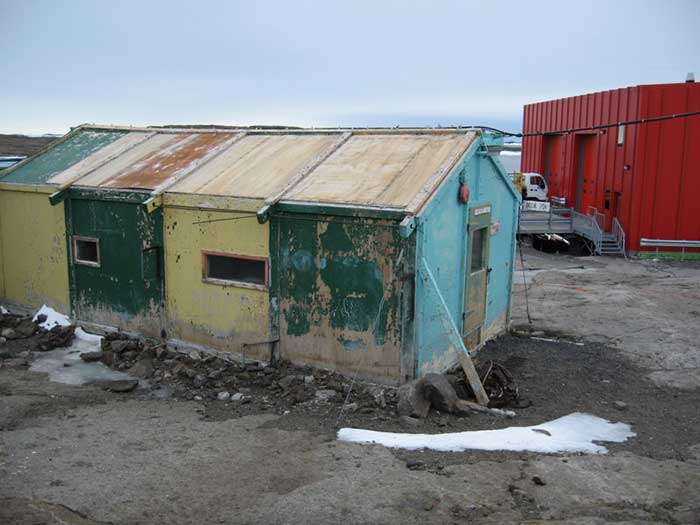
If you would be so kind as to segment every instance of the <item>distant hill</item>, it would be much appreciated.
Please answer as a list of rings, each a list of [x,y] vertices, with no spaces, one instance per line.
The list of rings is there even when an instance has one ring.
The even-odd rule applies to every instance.
[[[29,136],[17,134],[0,134],[0,156],[15,156],[28,157],[38,152],[57,139],[58,136],[47,135],[45,136]]]

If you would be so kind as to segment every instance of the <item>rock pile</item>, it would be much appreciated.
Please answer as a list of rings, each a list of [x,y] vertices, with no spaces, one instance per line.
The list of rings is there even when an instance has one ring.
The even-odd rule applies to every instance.
[[[42,314],[34,321],[32,317],[15,315],[7,313],[0,313],[0,358],[4,359],[27,358],[30,351],[47,351],[57,348],[66,347],[70,345],[74,337],[75,326],[69,326],[65,327],[57,326],[47,331],[39,325],[47,319]]]
[[[263,404],[268,408],[275,406],[285,406],[308,402],[345,404],[346,410],[363,412],[386,409],[394,410],[397,397],[395,388],[364,384],[356,381],[351,391],[351,380],[332,372],[295,366],[283,361],[274,367],[258,362],[237,362],[194,350],[184,352],[169,348],[165,345],[134,339],[122,333],[110,333],[103,338],[100,354],[93,352],[80,356],[87,361],[99,360],[112,368],[147,381],[154,387],[161,385],[168,386],[175,397],[187,399]]]

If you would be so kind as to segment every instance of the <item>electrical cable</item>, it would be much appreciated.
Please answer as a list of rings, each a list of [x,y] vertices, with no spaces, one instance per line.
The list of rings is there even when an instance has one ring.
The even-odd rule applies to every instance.
[[[554,131],[540,132],[516,133],[502,130],[488,126],[473,126],[505,136],[518,137],[529,137],[549,135],[560,135],[574,133],[584,131],[592,131],[622,126],[651,123],[680,118],[685,118],[700,115],[700,111],[695,111],[691,112],[681,113],[620,122],[612,124],[606,124],[584,127],[563,129]]]

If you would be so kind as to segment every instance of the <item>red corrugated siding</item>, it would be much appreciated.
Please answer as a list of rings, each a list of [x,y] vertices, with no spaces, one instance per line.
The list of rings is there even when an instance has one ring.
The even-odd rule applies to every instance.
[[[626,126],[623,146],[617,146],[617,128],[610,128],[605,133],[589,132],[562,135],[560,139],[562,148],[560,159],[553,159],[554,165],[559,165],[561,173],[555,173],[550,182],[551,196],[564,196],[570,206],[576,202],[578,154],[578,135],[587,134],[596,144],[585,149],[595,156],[593,163],[596,170],[592,194],[582,201],[591,200],[600,211],[607,214],[608,228],[615,215],[627,233],[629,250],[638,250],[640,237],[700,240],[700,149],[694,146],[700,143],[700,116],[647,124]],[[683,84],[637,86],[527,105],[524,111],[524,132],[555,133],[564,129],[614,123],[622,121],[700,110],[700,84]],[[522,170],[545,173],[546,137],[524,137],[522,163]],[[611,210],[604,210],[606,189],[611,192]],[[621,197],[615,210],[615,193]]]

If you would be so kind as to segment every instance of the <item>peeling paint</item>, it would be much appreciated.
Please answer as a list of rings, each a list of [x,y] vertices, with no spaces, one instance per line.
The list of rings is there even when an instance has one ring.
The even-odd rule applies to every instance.
[[[278,267],[279,285],[281,349],[283,356],[297,362],[332,368],[346,372],[358,370],[361,375],[385,382],[399,382],[401,373],[402,327],[400,299],[402,286],[399,278],[389,285],[396,260],[404,244],[395,223],[377,220],[335,221],[331,218],[317,217],[312,218],[273,217],[279,242],[273,253],[273,267]]]
[[[266,344],[244,348],[244,344],[272,339],[270,320],[270,297],[268,291],[207,283],[202,280],[202,251],[205,250],[266,258],[269,254],[269,224],[260,224],[253,218],[229,221],[218,220],[246,216],[246,212],[199,210],[165,206],[164,212],[167,331],[169,337],[214,348],[221,351],[239,353],[263,359],[269,358],[269,349]]]
[[[70,261],[73,316],[80,320],[142,332],[148,335],[159,335],[162,325],[163,283],[162,260],[163,234],[161,209],[149,214],[140,203],[147,194],[120,193],[84,190],[71,190],[71,195],[66,202],[66,218],[71,234],[98,239],[100,264],[96,266],[89,266]]]

